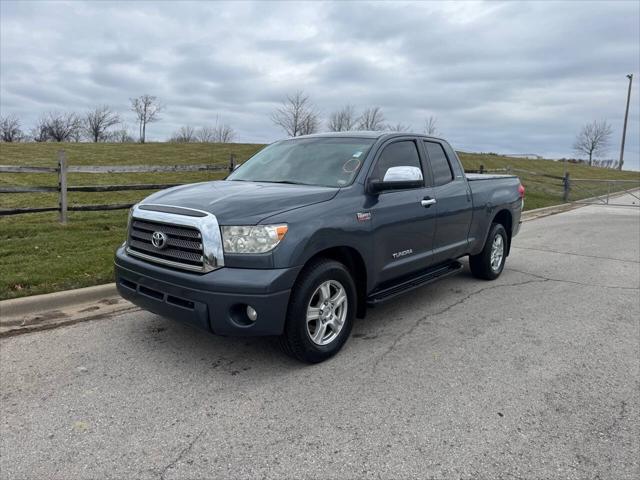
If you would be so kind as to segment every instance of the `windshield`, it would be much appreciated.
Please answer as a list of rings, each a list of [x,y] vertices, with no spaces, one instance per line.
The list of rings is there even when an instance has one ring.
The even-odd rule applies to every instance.
[[[374,143],[374,139],[358,138],[337,138],[311,138],[286,140],[274,143],[256,154],[230,175],[226,180],[283,183],[337,187],[349,185],[355,178],[370,147]]]

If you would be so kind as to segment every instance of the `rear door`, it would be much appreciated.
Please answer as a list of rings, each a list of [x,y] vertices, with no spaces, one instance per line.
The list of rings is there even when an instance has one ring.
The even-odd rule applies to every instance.
[[[379,272],[377,283],[382,283],[427,267],[432,263],[432,252],[436,218],[436,209],[429,205],[423,206],[423,200],[433,195],[432,188],[425,185],[430,184],[430,171],[424,168],[424,157],[417,139],[404,137],[399,139],[394,139],[385,144],[378,153],[369,177],[383,179],[388,168],[400,166],[419,167],[423,173],[426,184],[418,188],[385,191],[369,198],[371,215],[373,226],[373,236],[376,266],[374,271]]]
[[[433,194],[436,200],[437,219],[433,244],[433,256],[434,264],[457,258],[467,252],[469,228],[472,216],[472,206],[471,193],[460,164],[455,158],[451,158],[447,155],[445,145],[435,140],[423,140],[422,142],[433,177]]]

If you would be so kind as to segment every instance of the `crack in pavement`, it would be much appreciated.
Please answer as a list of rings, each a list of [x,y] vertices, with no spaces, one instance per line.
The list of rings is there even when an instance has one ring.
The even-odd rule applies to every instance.
[[[494,285],[480,289],[470,293],[459,300],[436,312],[422,316],[407,330],[396,337],[389,347],[373,362],[372,369],[375,373],[379,364],[387,355],[393,351],[401,340],[415,331],[425,319],[436,317],[447,312],[478,294],[490,290],[503,287],[513,287],[525,285],[533,283],[552,282],[566,283],[575,285],[591,287],[619,289],[626,290],[640,290],[639,288],[634,287],[614,286],[584,283],[570,280],[566,280],[548,277],[541,275],[510,268],[503,269],[530,276],[535,278],[535,280],[529,280],[517,283]]]
[[[425,319],[439,316],[464,303],[471,298],[479,294],[489,290],[505,287],[513,287],[525,285],[533,283],[540,283],[548,281],[550,279],[542,278],[538,278],[534,280],[529,280],[521,282],[509,284],[502,284],[494,285],[482,288],[470,293],[464,297],[436,312],[424,315],[417,320],[409,329],[397,336],[388,348],[373,362],[372,367],[373,372],[375,372],[379,364],[388,354],[392,352],[401,340],[415,331]]]
[[[160,474],[160,479],[163,480],[165,479],[165,476],[168,470],[172,468],[192,449],[194,445],[204,433],[205,429],[202,429],[199,434],[194,437],[189,443],[186,447],[181,450],[176,458],[163,468]]]
[[[620,407],[614,416],[611,424],[604,430],[609,438],[613,436],[617,431],[619,427],[620,423],[622,423],[627,417],[627,407],[628,403],[627,400],[621,400]]]
[[[629,262],[634,263],[640,263],[640,261],[632,260],[626,260],[617,258],[592,255],[582,254],[552,250],[531,247],[513,246],[512,245],[511,249],[521,249],[542,252],[549,253],[553,253],[565,255],[591,258],[616,261],[627,263]]]
[[[509,271],[516,272],[521,274],[528,275],[540,279],[548,281],[571,284],[588,287],[607,288],[613,289],[630,290],[640,290],[640,287],[632,287],[618,286],[597,284],[580,282],[572,280],[560,279],[556,278],[548,277],[542,275],[511,268],[504,268],[505,271]]]

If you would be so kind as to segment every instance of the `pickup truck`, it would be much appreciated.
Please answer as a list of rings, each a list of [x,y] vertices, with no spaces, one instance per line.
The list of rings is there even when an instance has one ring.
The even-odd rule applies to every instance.
[[[454,150],[446,141],[428,136],[391,133],[353,132],[302,136],[279,141],[262,149],[223,180],[179,186],[154,193],[130,209],[127,240],[115,253],[116,284],[121,296],[142,308],[220,335],[277,335],[286,353],[310,363],[323,361],[338,352],[349,337],[355,318],[364,318],[366,309],[461,270],[460,258],[468,255],[470,271],[476,277],[492,281],[501,274],[514,236],[518,233],[525,190],[517,177],[509,175],[466,175]]]

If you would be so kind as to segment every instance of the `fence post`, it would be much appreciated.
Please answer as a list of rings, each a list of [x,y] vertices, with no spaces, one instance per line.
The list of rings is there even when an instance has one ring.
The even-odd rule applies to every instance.
[[[67,223],[67,161],[64,149],[58,152],[58,180],[59,202],[59,219],[60,223],[65,224]]]
[[[234,171],[236,162],[236,159],[235,154],[230,154],[229,163],[229,171],[230,173]]]
[[[564,203],[569,201],[570,191],[570,173],[566,172],[563,178],[563,199]]]

